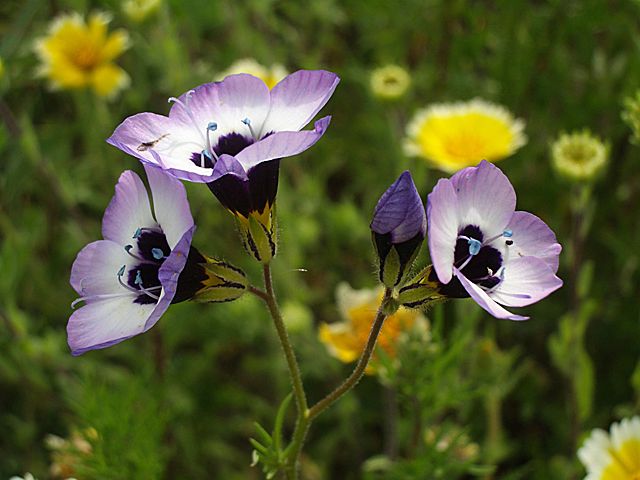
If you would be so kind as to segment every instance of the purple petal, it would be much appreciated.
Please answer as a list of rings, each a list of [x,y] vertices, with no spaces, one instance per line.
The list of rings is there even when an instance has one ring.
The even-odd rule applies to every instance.
[[[519,257],[533,256],[542,259],[551,269],[554,273],[557,272],[559,263],[559,255],[562,249],[561,245],[557,243],[555,234],[540,218],[528,212],[520,211],[516,211],[512,217],[507,227],[514,233],[511,239],[514,243],[509,247],[511,255],[515,254]]]
[[[530,318],[528,317],[514,314],[508,311],[496,303],[493,299],[488,296],[486,292],[466,278],[457,268],[454,268],[455,274],[460,281],[462,285],[474,301],[493,316],[500,319],[519,320],[526,320]]]
[[[327,102],[333,93],[340,80],[338,76],[333,73],[321,70],[315,71],[302,70],[289,75],[277,84],[271,91],[271,107],[269,114],[261,131],[261,135],[271,132],[286,131],[298,131],[308,124]]]
[[[135,259],[128,255],[122,246],[110,240],[100,240],[91,243],[84,247],[78,254],[72,266],[70,282],[72,286],[80,296],[121,293],[123,291],[117,280],[117,272],[124,265],[128,267]]]
[[[213,122],[217,123],[217,128],[212,134],[212,145],[216,144],[219,137],[234,131],[249,133],[248,128],[242,121],[248,118],[255,132],[260,132],[270,108],[270,95],[269,90],[262,80],[248,74],[237,74],[226,77],[223,81],[204,84],[180,96],[178,100],[188,105],[198,127],[204,133],[209,123]],[[191,126],[193,122],[186,111],[179,103],[175,103],[170,110],[169,117]],[[195,125],[193,129],[197,132]]]
[[[454,256],[455,248],[460,226],[458,222],[458,202],[452,182],[447,179],[440,179],[432,191],[428,196],[427,203],[428,233],[428,241],[431,259],[434,268],[440,282],[446,284],[451,281],[453,274]]]
[[[488,295],[501,304],[512,307],[526,306],[537,302],[562,286],[563,282],[555,274],[544,260],[534,257],[522,257],[508,261],[505,267],[504,280]]]
[[[151,189],[156,220],[162,229],[167,239],[169,245],[172,249],[182,237],[194,224],[186,194],[186,190],[180,181],[172,177],[158,168],[149,166],[145,166],[145,168]]]
[[[75,311],[70,318],[67,327],[68,343],[73,355],[79,355],[89,350],[105,348],[127,339],[144,331],[146,322],[154,308],[154,304],[144,305],[133,303],[134,296],[125,296],[118,298],[107,299],[90,302]]]
[[[132,237],[138,228],[155,226],[156,224],[151,212],[147,190],[137,174],[131,171],[125,171],[121,175],[115,189],[115,194],[105,211],[102,224],[102,232],[105,239],[113,241],[122,246],[132,243]]]
[[[377,203],[371,224],[371,230],[379,234],[384,235],[391,233],[391,242],[395,244],[406,241],[414,237],[420,232],[424,238],[426,231],[426,217],[424,207],[409,171],[405,171],[400,176],[385,192]]]
[[[233,175],[245,181],[249,179],[243,166],[238,160],[238,159],[230,155],[223,154],[215,164],[211,181],[215,181],[223,176],[228,175]]]
[[[460,223],[463,227],[469,225],[478,226],[486,238],[493,237],[502,233],[514,213],[516,202],[515,192],[507,177],[494,165],[484,160],[476,167],[467,168],[452,176],[451,181],[458,198],[458,208]]]
[[[163,263],[159,270],[158,275],[159,280],[163,288],[161,296],[152,313],[147,320],[143,331],[149,330],[159,319],[163,315],[170,305],[176,293],[178,280],[180,275],[186,263],[192,240],[196,227],[194,226],[187,230],[172,250],[170,255]]]
[[[308,130],[297,132],[277,132],[249,146],[236,155],[237,160],[241,163],[245,171],[247,171],[256,165],[265,161],[297,155],[308,149],[320,139],[328,127],[331,117],[325,117],[315,122],[314,126],[314,130]]]

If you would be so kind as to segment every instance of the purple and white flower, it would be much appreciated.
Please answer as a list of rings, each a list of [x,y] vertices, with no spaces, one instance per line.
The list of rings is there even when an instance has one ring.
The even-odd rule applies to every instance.
[[[449,179],[441,179],[428,197],[427,209],[429,246],[433,267],[430,280],[438,281],[440,293],[451,298],[471,297],[483,308],[495,317],[513,320],[525,320],[529,318],[512,313],[502,307],[523,307],[537,302],[562,286],[563,281],[556,276],[561,248],[552,230],[538,216],[522,211],[515,211],[516,194],[508,179],[497,167],[483,160],[477,167],[464,168]]]
[[[168,117],[152,113],[141,113],[128,118],[117,128],[107,142],[146,163],[161,168],[179,179],[210,184],[212,190],[229,210],[248,217],[248,211],[261,211],[267,202],[273,203],[277,187],[278,159],[302,153],[322,137],[331,120],[328,116],[316,121],[314,129],[301,131],[330,99],[339,81],[338,75],[325,71],[308,71],[302,70],[289,75],[271,89],[259,78],[246,74],[230,75],[220,82],[207,83],[169,100],[174,103]],[[268,161],[268,172],[263,171],[253,175],[253,169]],[[241,199],[229,198],[230,184],[238,189],[237,195]],[[231,176],[218,189],[218,181],[227,176]],[[229,156],[226,161],[218,162],[224,156]],[[275,179],[275,185],[268,185]]]
[[[370,226],[380,265],[379,279],[390,288],[399,284],[413,261],[424,239],[426,231],[426,218],[423,204],[409,171],[405,171],[400,176],[384,193],[377,203]]]
[[[90,350],[108,347],[148,330],[155,324],[171,304],[191,298],[203,281],[202,270],[194,267],[206,260],[190,245],[195,228],[184,187],[180,182],[156,168],[145,167],[151,190],[154,209],[152,213],[147,190],[138,175],[131,171],[123,172],[115,188],[115,194],[105,212],[102,224],[103,240],[92,242],[80,251],[72,267],[70,283],[80,296],[71,306],[84,302],[70,317],[67,328],[68,342],[74,356]]]

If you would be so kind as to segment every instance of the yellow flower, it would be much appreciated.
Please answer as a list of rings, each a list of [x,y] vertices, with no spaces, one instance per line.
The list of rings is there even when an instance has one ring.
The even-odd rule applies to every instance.
[[[623,419],[621,422],[612,424],[609,433],[600,429],[593,430],[590,436],[578,451],[578,457],[587,470],[587,476],[584,480],[638,480],[640,476],[640,415],[632,418]]]
[[[111,96],[129,84],[129,78],[126,72],[112,62],[128,47],[129,42],[127,33],[121,29],[108,35],[107,28],[110,19],[106,14],[100,13],[91,14],[87,22],[77,13],[61,15],[52,22],[47,36],[38,40],[36,44],[36,51],[41,61],[39,74],[49,79],[53,89],[74,89],[90,87],[100,96]]]
[[[379,98],[389,100],[396,99],[405,94],[410,85],[411,81],[409,73],[402,67],[395,65],[387,65],[387,66],[375,69],[371,74],[370,81],[370,87],[374,95]]]
[[[250,74],[259,78],[271,89],[281,80],[288,75],[288,71],[280,64],[273,64],[269,68],[262,65],[252,58],[243,58],[235,62],[225,71],[218,76],[217,80],[221,80],[229,75],[241,73],[245,73]]]
[[[605,166],[608,160],[608,146],[599,139],[591,134],[588,130],[583,130],[585,131],[562,135],[551,145],[552,161],[553,166],[560,175],[572,180],[589,180],[594,178]]]
[[[122,4],[122,10],[129,19],[135,22],[142,22],[151,14],[157,10],[162,0],[125,0]]]
[[[515,119],[509,111],[502,107],[479,99],[451,104],[435,104],[417,112],[407,129],[408,136],[405,141],[405,152],[409,155],[423,157],[436,167],[447,172],[452,173],[469,166],[473,166],[483,159],[494,162],[511,155],[527,142],[524,132],[524,121]]]
[[[345,283],[338,285],[336,293],[338,308],[344,321],[329,324],[324,323],[319,326],[319,338],[326,346],[331,354],[344,363],[350,363],[357,360],[366,345],[370,330],[376,316],[383,294],[382,289],[371,289],[355,290]],[[397,344],[402,334],[418,323],[426,324],[426,319],[417,311],[401,307],[398,311],[386,318],[378,338],[377,347],[382,349],[390,357],[395,357]],[[367,368],[367,373],[375,373],[375,353],[373,359]]]
[[[622,119],[628,124],[632,131],[632,143],[640,144],[640,89],[632,96],[625,98],[624,103],[624,109],[622,113]]]

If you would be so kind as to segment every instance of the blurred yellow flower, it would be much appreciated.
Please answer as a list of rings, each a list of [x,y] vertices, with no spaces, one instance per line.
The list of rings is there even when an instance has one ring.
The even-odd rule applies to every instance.
[[[624,109],[622,113],[622,119],[628,124],[632,131],[632,142],[636,144],[640,144],[640,89],[632,96],[625,98],[624,103]]]
[[[131,20],[138,23],[144,21],[148,16],[156,11],[160,5],[161,0],[125,0],[122,4],[122,12]]]
[[[600,429],[594,429],[589,437],[578,451],[578,457],[587,470],[587,476],[584,480],[637,480],[640,476],[640,415],[635,417],[623,419],[620,423],[611,424],[610,433]]]
[[[328,324],[324,323],[319,326],[319,337],[328,349],[330,353],[344,363],[350,363],[357,360],[366,345],[370,330],[376,316],[383,294],[382,289],[371,289],[355,290],[345,283],[338,285],[336,293],[337,305],[342,317],[343,321]],[[426,324],[426,319],[416,310],[412,310],[401,307],[396,313],[386,318],[378,338],[377,347],[382,348],[389,357],[395,357],[397,344],[402,334],[412,328],[418,323]],[[375,372],[375,353],[373,359],[365,372],[371,374]]]
[[[129,83],[129,77],[125,71],[112,62],[130,45],[127,33],[120,29],[108,35],[107,28],[110,19],[105,13],[95,13],[90,16],[87,22],[77,13],[59,15],[51,24],[48,35],[36,41],[36,52],[42,61],[38,74],[49,79],[53,89],[74,89],[90,87],[100,96],[112,96]]]
[[[524,133],[524,121],[515,119],[511,113],[503,107],[478,99],[469,101],[450,104],[435,104],[418,111],[408,126],[404,147],[407,154],[424,158],[441,170],[452,173],[469,166],[473,166],[484,159],[494,162],[511,155],[528,141]]]
[[[225,71],[220,74],[216,80],[221,80],[229,75],[241,73],[247,73],[259,78],[267,85],[269,89],[273,88],[278,82],[288,75],[289,72],[280,64],[274,64],[269,67],[265,67],[252,58],[243,58],[235,62]]]
[[[551,145],[552,161],[553,166],[559,174],[571,180],[589,180],[594,178],[605,166],[608,160],[608,146],[597,137],[592,135],[587,129],[580,132],[574,132],[570,134],[563,134]]]
[[[387,100],[397,99],[406,93],[411,83],[411,78],[408,72],[402,67],[395,65],[388,65],[372,71],[370,79],[370,87],[372,92],[376,97]]]

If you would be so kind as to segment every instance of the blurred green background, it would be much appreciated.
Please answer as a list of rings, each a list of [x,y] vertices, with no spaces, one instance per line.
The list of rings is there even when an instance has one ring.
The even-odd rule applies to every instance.
[[[142,111],[168,113],[166,99],[216,77],[238,58],[251,57],[264,64],[283,63],[289,71],[323,68],[338,73],[343,80],[322,113],[333,115],[331,127],[321,142],[300,156],[282,161],[278,202],[280,249],[274,264],[276,285],[312,401],[320,398],[352,370],[328,355],[317,339],[318,322],[338,320],[333,291],[340,280],[362,289],[376,285],[368,224],[377,199],[402,170],[410,168],[423,199],[443,174],[402,153],[403,128],[416,110],[434,102],[482,98],[502,104],[527,122],[528,144],[500,165],[516,187],[519,209],[533,211],[553,228],[564,247],[559,274],[566,286],[528,310],[532,320],[520,324],[492,319],[471,301],[450,302],[429,312],[433,339],[409,339],[397,366],[384,378],[370,376],[312,427],[303,459],[304,479],[411,479],[434,478],[565,479],[585,476],[574,454],[585,434],[640,408],[640,254],[640,150],[629,142],[630,129],[621,119],[623,99],[640,88],[640,2],[619,0],[462,1],[256,0],[167,0],[141,23],[128,19],[118,1],[4,0],[0,6],[0,54],[4,67],[0,82],[0,440],[0,479],[29,471],[39,479],[52,478],[51,463],[65,464],[76,478],[262,479],[260,469],[250,467],[253,420],[269,426],[288,387],[286,368],[269,318],[256,298],[220,305],[175,304],[151,332],[109,349],[72,358],[66,345],[65,327],[75,293],[67,282],[74,257],[86,243],[100,238],[100,220],[122,170],[142,170],[138,162],[103,142],[126,116]],[[88,91],[50,91],[35,74],[38,64],[32,45],[58,13],[76,11],[85,14],[97,9],[113,13],[111,28],[127,29],[133,44],[117,61],[130,75],[132,84],[111,102],[97,98]],[[549,145],[560,132],[587,127],[610,143],[610,164],[592,188],[590,202],[581,212],[581,234],[575,233],[577,187],[555,176],[550,164]],[[242,250],[233,222],[204,185],[188,184],[187,189],[198,228],[194,243],[201,250],[241,266],[257,281],[260,272]],[[390,63],[406,67],[413,81],[407,95],[394,102],[377,100],[368,87],[371,70]],[[91,443],[90,454],[65,444],[63,456],[48,435],[72,438],[75,432]],[[418,262],[429,262],[425,246]]]

